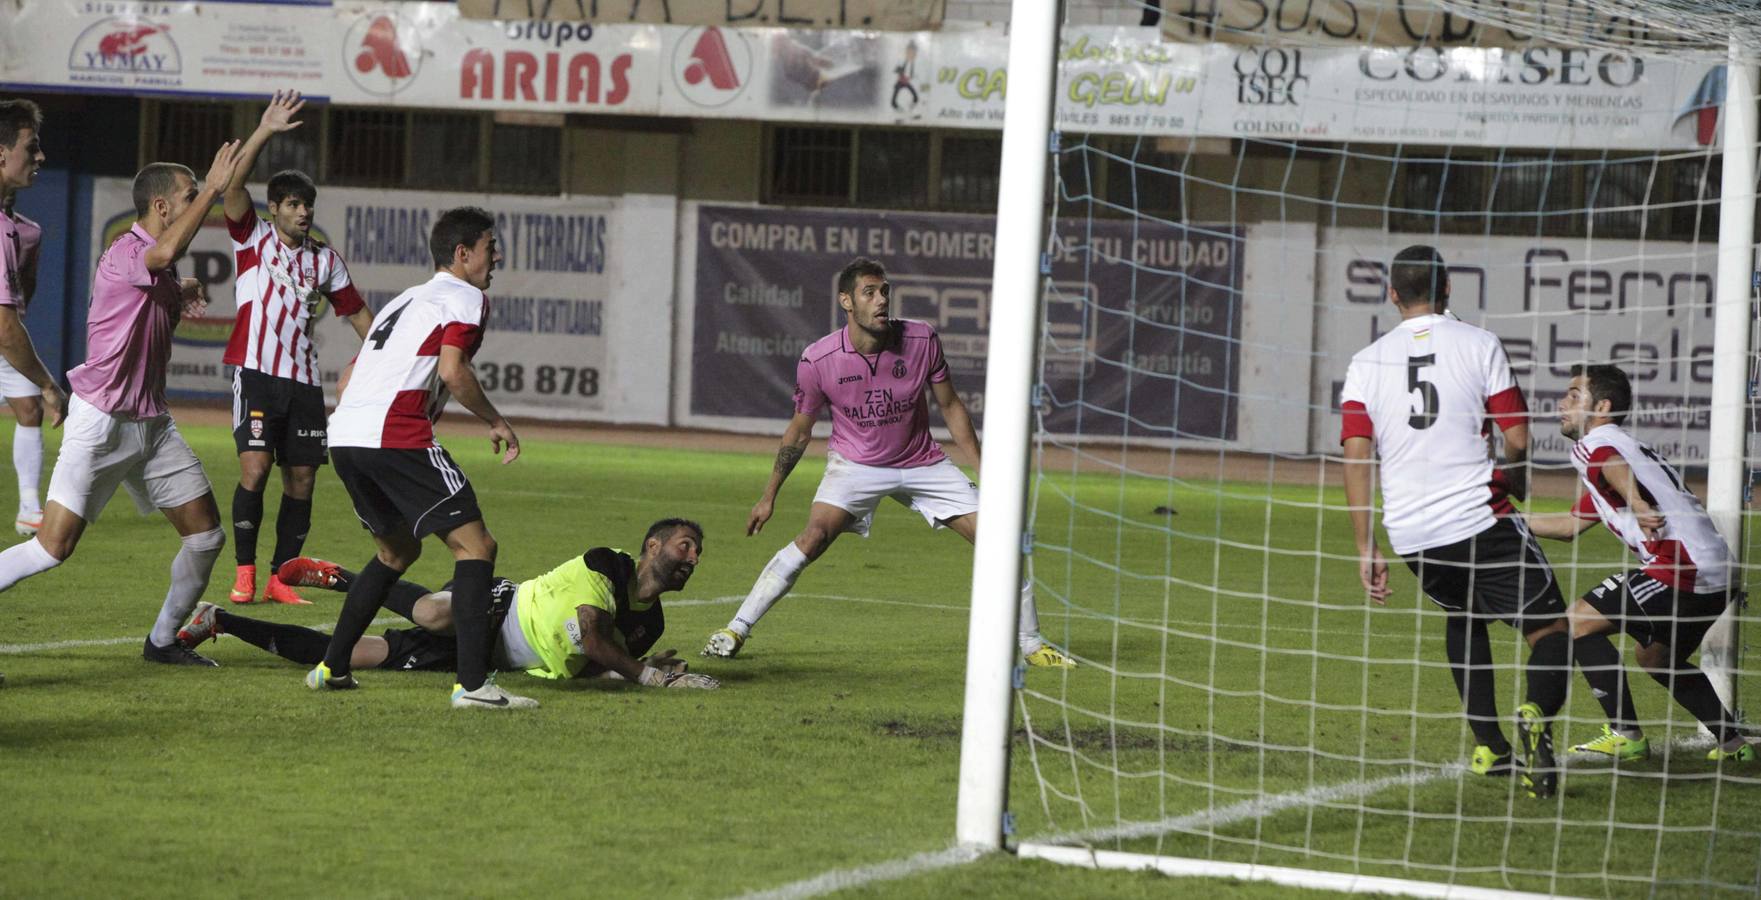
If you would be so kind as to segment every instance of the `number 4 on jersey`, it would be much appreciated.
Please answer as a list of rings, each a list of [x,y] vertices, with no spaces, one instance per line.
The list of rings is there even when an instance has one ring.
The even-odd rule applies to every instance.
[[[380,325],[367,335],[367,341],[371,341],[375,350],[382,349],[391,336],[394,328],[399,318],[412,301],[406,301],[403,305],[392,311]]]

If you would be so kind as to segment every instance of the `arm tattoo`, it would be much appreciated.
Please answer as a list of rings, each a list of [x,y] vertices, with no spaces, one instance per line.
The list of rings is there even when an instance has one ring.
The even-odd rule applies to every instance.
[[[785,445],[779,449],[773,470],[787,478],[804,454],[804,448],[792,445]]]

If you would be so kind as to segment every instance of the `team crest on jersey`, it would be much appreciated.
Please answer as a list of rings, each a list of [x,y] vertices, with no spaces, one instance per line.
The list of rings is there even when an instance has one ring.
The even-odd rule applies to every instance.
[[[907,373],[906,365],[903,360],[898,360],[893,364],[892,374],[894,378],[904,378]]]

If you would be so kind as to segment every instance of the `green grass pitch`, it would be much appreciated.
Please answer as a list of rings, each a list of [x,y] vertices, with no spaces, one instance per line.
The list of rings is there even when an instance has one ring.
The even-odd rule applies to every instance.
[[[545,707],[529,715],[467,714],[447,708],[448,675],[368,671],[356,693],[312,695],[299,668],[228,637],[206,646],[221,670],[160,669],[138,660],[177,542],[163,519],[138,517],[126,500],[112,505],[68,564],[0,595],[0,822],[0,896],[730,896],[945,848],[953,831],[970,548],[895,504],[882,507],[872,539],[842,538],[758,629],[741,659],[693,666],[723,679],[721,692],[657,691],[604,683],[563,685],[504,675]],[[1337,491],[1049,473],[1039,487],[1036,564],[1044,632],[1091,662],[1073,673],[1031,671],[1017,717],[1011,801],[1020,838],[1171,819],[1180,827],[1155,836],[1098,840],[1100,847],[1439,880],[1591,895],[1753,893],[1761,866],[1761,768],[1723,773],[1689,750],[1620,769],[1574,764],[1556,801],[1514,798],[1509,781],[1465,780],[1441,770],[1471,749],[1442,657],[1441,627],[1397,568],[1402,594],[1384,611],[1364,607],[1347,554],[1351,533]],[[744,519],[770,468],[770,456],[531,440],[514,466],[497,467],[477,429],[446,439],[475,486],[501,549],[497,572],[521,580],[598,543],[634,549],[650,520],[684,514],[705,524],[705,555],[686,593],[668,599],[666,646],[693,656],[773,552],[799,528],[821,470],[816,453],[794,474],[764,535],[743,537]],[[998,858],[858,888],[869,896],[1163,896],[1198,885],[1143,874],[1101,873]],[[358,568],[371,550],[333,476],[321,473],[309,552]],[[1417,771],[1431,780],[1208,824],[1190,814]],[[1548,545],[1569,588],[1587,586],[1619,563],[1612,540],[1590,536],[1574,549]],[[186,426],[226,508],[236,474],[229,437],[219,428]],[[1659,739],[1692,734],[1657,686],[1637,675],[1637,701]],[[249,615],[329,627],[341,596],[311,590],[312,608],[248,607]],[[1566,741],[1591,734],[1598,711],[1577,679]],[[409,577],[438,586],[451,565],[433,542]],[[224,604],[232,565],[228,548],[204,599]],[[1500,664],[1519,659],[1510,629],[1494,626]],[[1514,711],[1519,679],[1503,671],[1501,708]]]

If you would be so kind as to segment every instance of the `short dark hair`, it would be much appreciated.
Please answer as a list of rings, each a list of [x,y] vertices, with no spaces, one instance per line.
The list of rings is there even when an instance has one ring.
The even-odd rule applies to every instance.
[[[452,264],[455,249],[459,246],[474,246],[484,233],[496,227],[494,217],[483,208],[468,206],[454,208],[443,211],[432,227],[429,244],[436,268],[445,268]]]
[[[837,289],[839,294],[853,294],[856,282],[860,276],[871,276],[886,279],[886,271],[880,262],[866,257],[859,257],[846,264],[840,271],[837,278]]]
[[[1412,245],[1397,253],[1391,268],[1390,282],[1399,304],[1404,306],[1442,302],[1447,279],[1447,267],[1439,251],[1429,245]]]
[[[195,181],[194,172],[188,167],[177,163],[155,162],[147,165],[135,175],[132,186],[132,197],[137,217],[144,218],[150,209],[152,200],[169,195],[177,186],[177,175],[182,174]]]
[[[11,147],[16,141],[23,130],[41,131],[43,118],[40,107],[33,101],[26,99],[0,100],[0,146]]]
[[[304,200],[308,206],[315,204],[317,189],[312,179],[304,173],[297,170],[287,169],[276,173],[269,179],[267,187],[267,203],[277,204],[290,195]]]
[[[659,520],[651,525],[642,541],[642,545],[645,550],[648,539],[659,538],[664,544],[679,528],[688,528],[694,532],[700,545],[703,541],[704,533],[701,525],[694,521],[686,518],[673,517]]]
[[[1616,424],[1624,424],[1632,406],[1632,391],[1630,379],[1626,373],[1616,366],[1607,364],[1574,364],[1569,372],[1573,378],[1584,377],[1589,391],[1591,408],[1605,400],[1610,403],[1610,412],[1606,415]]]

